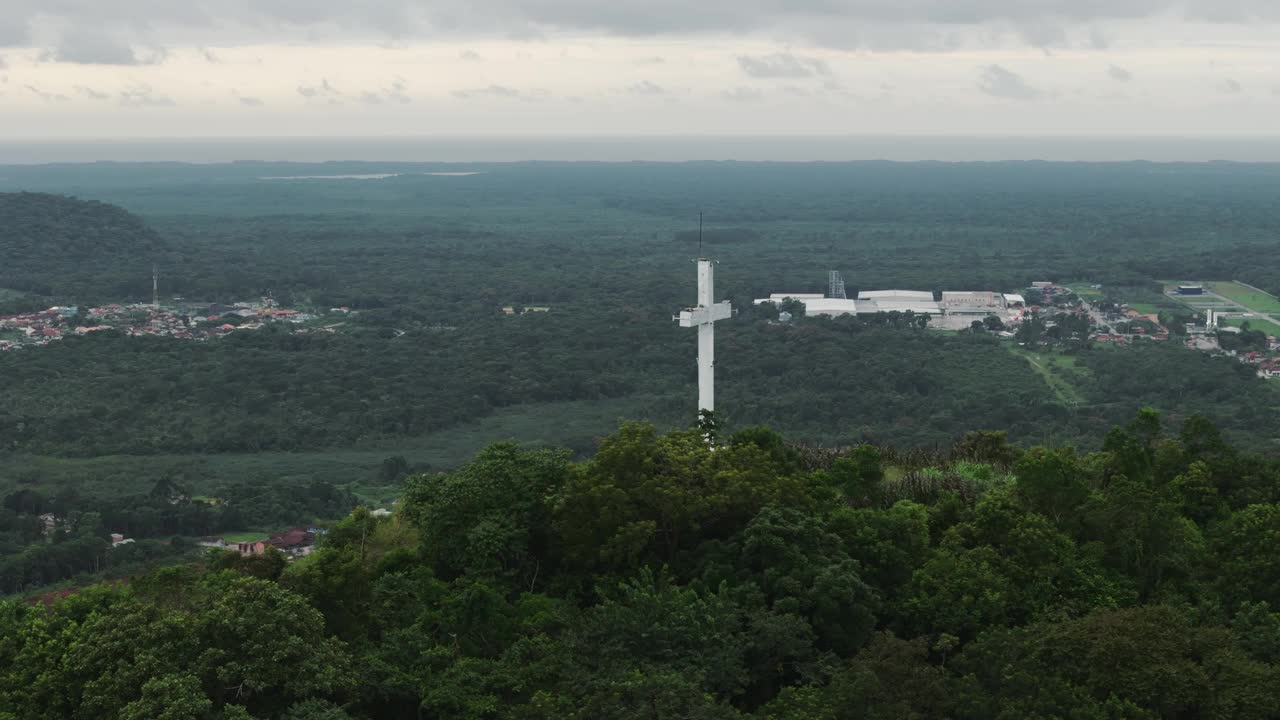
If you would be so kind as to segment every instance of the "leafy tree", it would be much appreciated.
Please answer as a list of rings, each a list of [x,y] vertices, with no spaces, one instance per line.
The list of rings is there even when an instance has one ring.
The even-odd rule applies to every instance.
[[[512,579],[528,589],[545,580],[555,571],[549,498],[557,494],[568,478],[568,454],[554,451],[525,451],[510,443],[491,445],[471,462],[451,474],[419,475],[412,480],[405,494],[402,513],[420,530],[424,551],[436,561],[435,569],[442,577],[451,578],[464,574],[495,575]],[[553,561],[544,570],[542,560]]]
[[[141,697],[125,706],[119,716],[123,720],[195,720],[206,716],[212,706],[212,702],[203,692],[198,678],[189,675],[167,675],[150,678],[141,688]]]

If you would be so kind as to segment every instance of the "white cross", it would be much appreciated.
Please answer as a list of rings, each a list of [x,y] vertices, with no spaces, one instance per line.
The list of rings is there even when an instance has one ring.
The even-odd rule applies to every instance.
[[[718,303],[714,303],[714,263],[706,258],[697,260],[698,276],[698,306],[685,309],[672,319],[678,320],[680,327],[698,327],[698,351],[699,411],[714,411],[714,323],[728,318],[732,315],[730,302],[726,301]]]

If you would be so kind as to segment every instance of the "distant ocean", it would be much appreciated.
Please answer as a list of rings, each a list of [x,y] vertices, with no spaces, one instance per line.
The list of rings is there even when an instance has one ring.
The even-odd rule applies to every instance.
[[[647,137],[429,138],[269,138],[0,141],[0,164],[84,163],[97,161],[215,163],[239,161],[283,161],[303,163],[333,161],[470,162],[558,161],[844,161],[867,160],[921,161],[1001,161],[1005,160],[1202,162],[1207,161],[1280,162],[1280,137],[1224,139],[1215,138],[951,137],[826,136],[782,137],[668,137]]]

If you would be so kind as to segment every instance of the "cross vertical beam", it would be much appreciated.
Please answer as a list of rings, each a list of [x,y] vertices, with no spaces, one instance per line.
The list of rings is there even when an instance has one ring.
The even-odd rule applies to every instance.
[[[714,323],[731,317],[731,304],[727,301],[719,303],[714,303],[714,264],[710,259],[701,258],[696,261],[698,286],[697,306],[685,309],[673,319],[677,320],[681,327],[698,327],[698,368],[699,390],[698,399],[699,411],[714,411]]]

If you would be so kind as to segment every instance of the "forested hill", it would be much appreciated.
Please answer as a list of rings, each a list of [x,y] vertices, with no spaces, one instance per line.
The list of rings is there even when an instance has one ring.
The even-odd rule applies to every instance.
[[[150,267],[165,245],[159,235],[138,217],[114,205],[51,194],[23,193],[0,193],[0,287],[48,295],[71,292],[90,284],[76,280],[81,274],[100,275],[131,266],[139,279],[149,277]],[[122,296],[137,295],[147,284],[138,280]]]
[[[1239,455],[1201,418],[1169,430],[1148,410],[1108,435],[1103,451],[1082,455],[1068,448],[1017,449],[997,433],[970,434],[947,453],[897,455],[865,445],[839,454],[797,450],[767,429],[743,430],[710,450],[697,430],[661,435],[646,425],[626,425],[589,460],[574,464],[565,452],[496,444],[453,473],[414,476],[396,513],[383,519],[360,509],[330,530],[315,553],[289,563],[275,552],[249,557],[214,549],[203,562],[80,591],[53,604],[0,603],[0,719],[179,720],[838,720],[1075,718],[1081,720],[1265,720],[1280,708],[1280,465]],[[80,522],[66,542],[104,543],[91,523]]]

